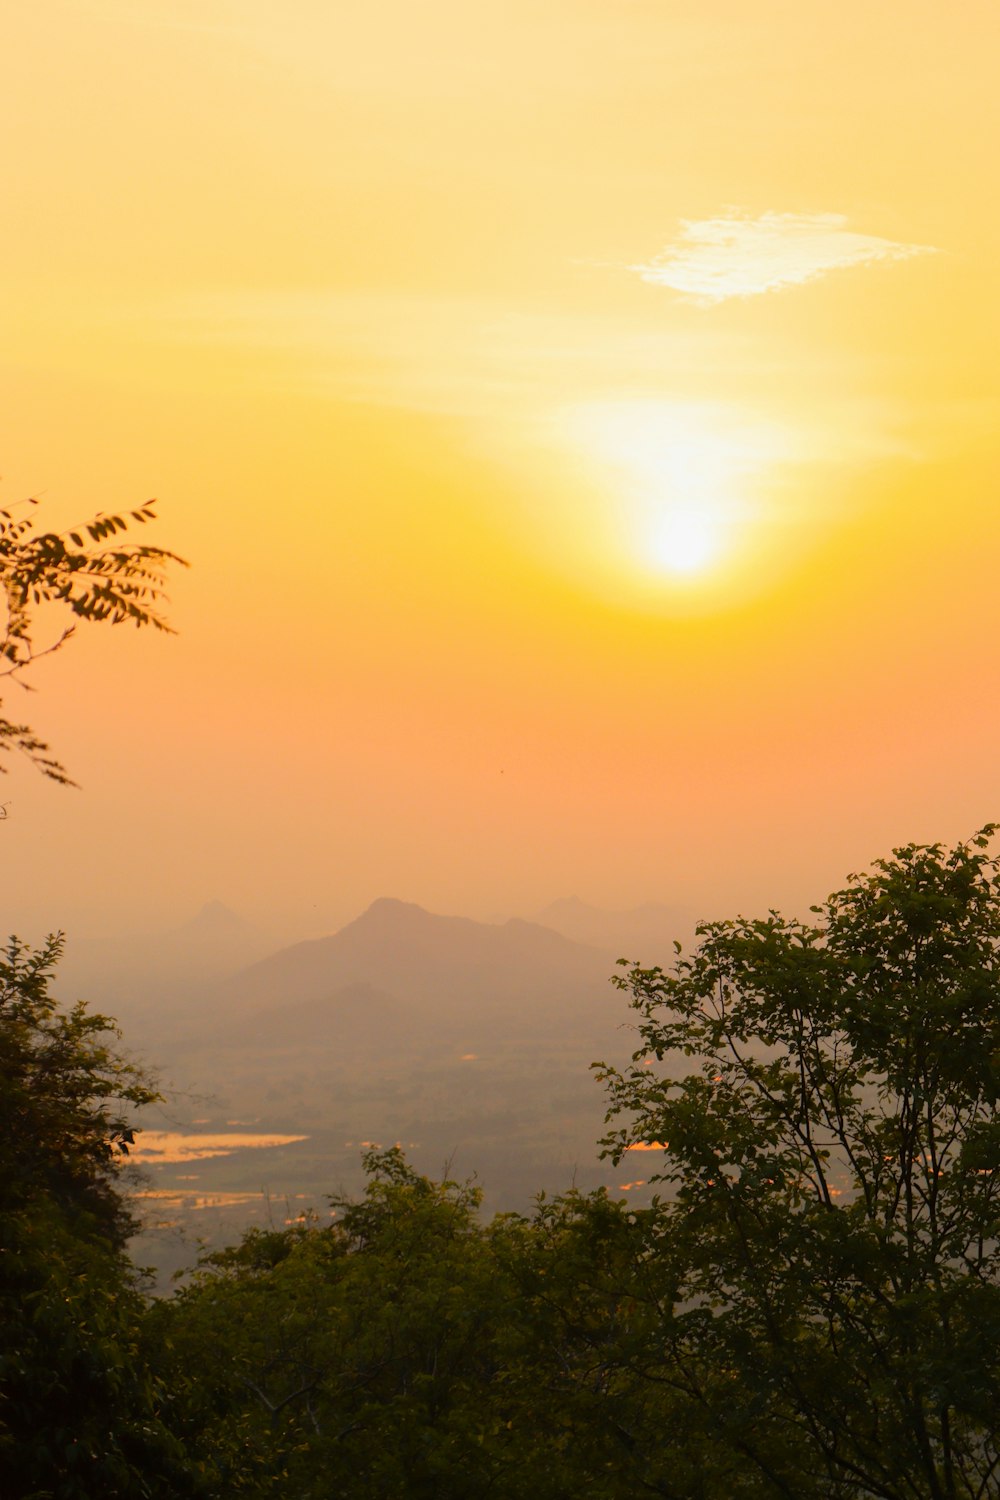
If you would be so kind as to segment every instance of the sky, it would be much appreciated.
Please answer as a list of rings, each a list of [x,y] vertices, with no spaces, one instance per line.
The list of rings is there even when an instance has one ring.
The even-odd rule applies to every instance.
[[[530,913],[567,894],[610,908],[661,900],[709,917],[806,908],[895,844],[962,839],[1000,813],[996,711],[1000,200],[995,191],[1000,23],[994,0],[820,4],[805,0],[424,0],[40,0],[6,10],[0,53],[6,231],[0,336],[0,504],[37,496],[53,530],[157,496],[155,540],[191,561],[170,580],[172,637],[91,626],[34,671],[29,698],[8,686],[4,709],[48,738],[81,787],[60,789],[13,761],[1,784],[4,907],[9,929],[90,933],[172,925],[214,898],[285,936],[328,933],[385,894],[480,918]]]

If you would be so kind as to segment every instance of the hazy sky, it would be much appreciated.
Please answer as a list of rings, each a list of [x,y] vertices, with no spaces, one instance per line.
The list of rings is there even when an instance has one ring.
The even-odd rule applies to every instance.
[[[998,815],[997,637],[1000,198],[996,194],[1000,20],[995,2],[752,0],[365,0],[39,0],[7,8],[0,51],[4,154],[1,500],[41,494],[55,528],[158,495],[156,539],[192,560],[171,590],[176,639],[92,628],[35,673],[36,696],[6,706],[48,736],[84,789],[63,791],[16,765],[2,785],[6,925],[110,930],[118,923],[170,924],[214,896],[283,931],[329,931],[383,893],[474,916],[531,911],[566,893],[607,906],[676,899],[711,916],[778,905],[799,910],[896,842],[958,838]]]

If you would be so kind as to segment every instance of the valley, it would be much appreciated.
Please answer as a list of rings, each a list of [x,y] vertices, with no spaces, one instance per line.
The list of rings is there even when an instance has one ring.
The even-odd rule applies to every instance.
[[[598,1141],[604,1130],[605,1094],[590,1070],[596,1060],[626,1062],[637,1043],[625,997],[610,983],[616,957],[610,913],[601,916],[599,944],[586,945],[535,922],[484,923],[433,914],[409,903],[383,899],[329,938],[289,946],[227,973],[214,960],[203,922],[198,939],[207,970],[164,1004],[154,998],[158,977],[148,982],[146,1005],[122,1000],[126,1041],[157,1066],[164,1102],[146,1110],[127,1170],[145,1229],[132,1248],[137,1262],[150,1267],[160,1292],[202,1252],[234,1241],[250,1224],[279,1226],[302,1215],[328,1216],[328,1197],[361,1191],[365,1149],[399,1142],[418,1172],[476,1178],[484,1193],[484,1212],[526,1212],[537,1194],[605,1186],[615,1195],[643,1196],[639,1171],[624,1172],[600,1160]],[[670,944],[624,913],[622,940],[665,951]],[[173,945],[173,971],[181,968],[180,944]],[[234,924],[224,915],[222,928],[231,939]],[[578,928],[581,910],[569,912]]]

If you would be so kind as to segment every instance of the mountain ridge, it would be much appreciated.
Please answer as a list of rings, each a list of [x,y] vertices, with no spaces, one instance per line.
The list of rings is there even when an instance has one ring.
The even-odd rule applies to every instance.
[[[214,1011],[250,1020],[254,1014],[323,1004],[350,985],[369,983],[431,1024],[487,1025],[534,1031],[575,1023],[590,1032],[612,1008],[607,957],[601,950],[578,943],[538,923],[515,917],[499,925],[429,912],[415,903],[382,896],[351,922],[329,936],[288,945],[233,974],[216,989]]]

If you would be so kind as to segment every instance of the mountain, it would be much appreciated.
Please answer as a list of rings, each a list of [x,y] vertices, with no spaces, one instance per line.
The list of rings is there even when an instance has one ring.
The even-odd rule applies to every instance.
[[[611,970],[606,955],[535,923],[514,919],[498,925],[433,914],[414,904],[384,897],[333,936],[290,946],[246,968],[217,988],[212,1007],[216,1023],[238,1016],[262,1025],[268,1013],[285,1016],[289,1026],[305,1007],[341,1007],[345,988],[364,983],[399,1001],[409,1025],[479,1039],[488,1033],[504,1032],[528,1038],[565,1029],[570,1037],[601,1035],[622,1016],[623,1004],[608,982]]]
[[[382,899],[330,937],[287,946],[219,981],[185,1012],[162,1006],[145,1052],[156,1060],[171,1112],[188,1116],[191,1127],[257,1126],[300,1138],[272,1187],[319,1203],[337,1184],[356,1180],[358,1153],[371,1143],[398,1141],[421,1170],[439,1170],[458,1156],[460,1172],[477,1171],[490,1186],[490,1209],[525,1209],[536,1191],[557,1191],[573,1180],[584,1190],[616,1181],[613,1172],[596,1161],[606,1100],[589,1067],[598,1058],[623,1066],[635,1048],[634,1015],[610,981],[613,965],[605,953],[526,920],[486,923],[432,913],[402,900]],[[176,1182],[182,1189],[193,1180],[229,1192],[256,1188],[262,1168],[235,1157],[218,1165],[199,1164]]]
[[[295,1048],[305,1038],[311,1048],[350,1044],[360,1037],[371,1037],[379,1047],[388,1027],[398,1038],[406,1028],[408,1021],[405,1008],[394,996],[365,982],[350,983],[320,998],[309,998],[279,1005],[266,1005],[252,1012],[246,1019],[245,1034],[255,1047],[266,1046],[278,1050]]]
[[[666,965],[672,956],[674,940],[689,941],[695,923],[690,913],[677,906],[646,904],[626,911],[608,911],[588,904],[576,897],[557,900],[536,915],[535,921],[573,941],[597,947],[615,959],[622,957],[638,961],[647,966]]]
[[[177,975],[188,974],[193,982],[215,979],[238,970],[263,956],[271,945],[263,933],[218,899],[204,904],[192,918],[172,928],[144,939],[142,945],[161,967]]]
[[[199,944],[211,949],[239,946],[245,949],[248,943],[259,943],[259,936],[253,925],[240,916],[220,900],[216,899],[204,904],[194,916],[162,934],[162,937],[190,944]]]
[[[218,900],[205,904],[193,917],[174,927],[143,932],[119,932],[108,938],[78,939],[70,933],[58,977],[59,991],[68,998],[83,998],[97,1010],[109,1011],[126,1024],[130,1034],[142,1035],[146,1021],[165,1009],[172,1012],[199,999],[226,975],[243,968],[266,953],[270,944],[265,935]]]

